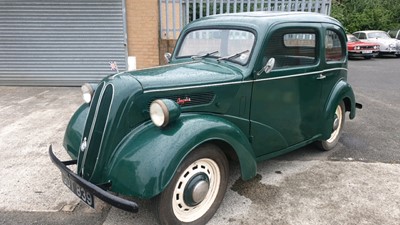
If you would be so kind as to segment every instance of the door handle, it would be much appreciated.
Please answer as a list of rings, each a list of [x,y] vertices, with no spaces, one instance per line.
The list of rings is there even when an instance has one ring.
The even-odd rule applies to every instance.
[[[321,80],[326,78],[326,76],[322,74],[319,74],[316,79]]]

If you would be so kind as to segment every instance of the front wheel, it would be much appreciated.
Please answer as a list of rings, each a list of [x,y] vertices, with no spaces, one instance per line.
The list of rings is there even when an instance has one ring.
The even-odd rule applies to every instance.
[[[333,149],[337,144],[341,135],[345,120],[345,107],[343,102],[341,102],[337,107],[335,111],[333,122],[332,131],[330,138],[326,140],[318,142],[320,148],[323,150],[327,151]]]
[[[217,146],[211,145],[205,145],[196,149],[190,153],[179,167],[175,175],[167,187],[156,199],[156,212],[161,224],[192,224],[206,224],[209,219],[213,216],[221,203],[226,191],[228,181],[229,165],[228,161],[225,155]]]

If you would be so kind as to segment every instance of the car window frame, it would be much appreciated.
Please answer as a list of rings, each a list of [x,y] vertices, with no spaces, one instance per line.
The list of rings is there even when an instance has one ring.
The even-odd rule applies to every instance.
[[[282,29],[286,29],[287,31],[281,34],[298,33],[302,33],[300,32],[307,33],[303,30],[313,30],[315,34],[315,59],[313,64],[302,65],[289,67],[285,67],[274,69],[274,68],[267,74],[263,72],[255,78],[257,79],[261,79],[277,77],[284,77],[291,74],[296,74],[301,72],[299,71],[313,71],[317,70],[320,66],[321,62],[321,41],[322,35],[321,30],[321,23],[303,22],[305,23],[288,22],[282,23],[276,25],[271,28],[266,36],[258,57],[257,63],[260,69],[265,66],[263,63],[265,55],[264,51],[268,48],[268,45],[271,39],[276,32],[280,32]]]
[[[347,56],[347,46],[346,39],[348,38],[339,31],[340,28],[335,26],[333,27],[326,27],[324,34],[325,34],[324,37],[324,60],[326,64],[342,63],[346,60]],[[341,56],[340,60],[327,60],[327,50],[326,39],[327,33],[328,31],[332,31],[337,34],[338,38],[339,38],[341,46]]]
[[[184,56],[176,57],[179,52],[182,46],[187,35],[188,35],[192,32],[195,32],[199,30],[207,29],[211,30],[215,29],[224,30],[233,30],[246,31],[252,33],[254,36],[254,42],[252,47],[250,50],[247,62],[243,64],[238,61],[228,60],[224,60],[224,62],[228,62],[237,65],[245,67],[249,65],[252,60],[252,57],[254,57],[255,48],[256,48],[258,40],[258,34],[256,30],[248,27],[238,26],[225,26],[216,25],[212,26],[202,26],[194,27],[185,31],[182,38],[179,38],[179,42],[177,43],[173,53],[172,56],[173,59],[180,60],[190,59],[192,57],[188,56]],[[215,59],[219,57],[217,57],[210,56],[210,57]]]

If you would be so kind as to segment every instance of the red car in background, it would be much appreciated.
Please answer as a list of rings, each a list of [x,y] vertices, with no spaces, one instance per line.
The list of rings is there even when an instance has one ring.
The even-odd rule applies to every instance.
[[[369,59],[376,56],[379,52],[379,44],[375,43],[367,42],[362,42],[357,38],[353,35],[349,34],[347,36],[348,41],[347,44],[348,54],[349,58],[356,57],[364,57],[365,59]]]

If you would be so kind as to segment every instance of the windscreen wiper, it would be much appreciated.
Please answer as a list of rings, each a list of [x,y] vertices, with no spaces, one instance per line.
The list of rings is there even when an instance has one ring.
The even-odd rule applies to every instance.
[[[197,55],[191,56],[191,59],[196,60],[194,59],[199,59],[213,55],[219,53],[219,51],[213,51],[215,52],[211,52],[200,55]]]
[[[245,53],[248,53],[249,51],[250,50],[246,50],[235,54],[222,57],[218,58],[217,61],[220,62],[222,60],[227,60],[232,58],[236,58],[240,56]]]

